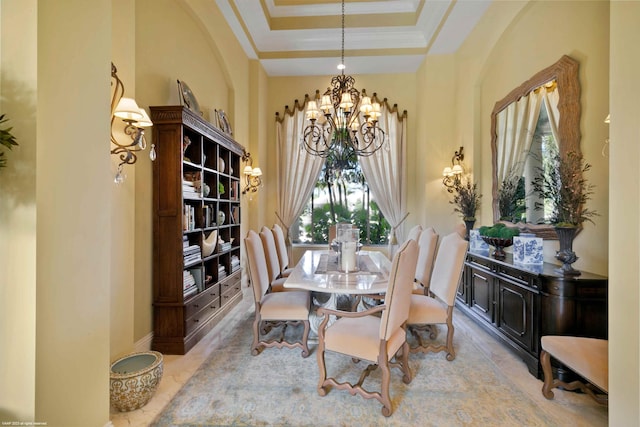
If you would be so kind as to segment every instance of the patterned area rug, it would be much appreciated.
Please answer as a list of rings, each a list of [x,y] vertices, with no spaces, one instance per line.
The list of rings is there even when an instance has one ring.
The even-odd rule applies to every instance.
[[[152,426],[454,426],[545,426],[560,425],[511,382],[470,340],[456,334],[455,344],[458,357],[452,362],[445,361],[445,353],[431,354],[410,354],[410,364],[414,377],[410,385],[403,384],[399,370],[392,368],[391,389],[394,411],[391,417],[385,418],[381,413],[381,404],[376,400],[352,396],[346,391],[333,389],[323,398],[316,391],[318,376],[315,345],[311,345],[312,353],[306,360],[302,358],[299,349],[266,349],[256,357],[250,355],[252,314],[248,315],[211,355],[156,419]],[[348,357],[326,353],[328,374],[341,380],[354,381],[360,373]],[[373,391],[379,387],[379,369],[365,381]],[[289,328],[288,333],[300,333],[301,329]],[[445,333],[441,329],[440,338],[444,339]]]

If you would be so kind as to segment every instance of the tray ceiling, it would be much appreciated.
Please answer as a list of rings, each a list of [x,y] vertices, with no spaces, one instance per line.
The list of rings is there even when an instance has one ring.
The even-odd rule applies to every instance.
[[[492,0],[345,0],[345,72],[350,74],[415,72],[427,55],[454,53],[469,34],[489,5]],[[341,54],[341,0],[215,0],[249,58],[259,60],[269,76],[331,75],[336,73]]]

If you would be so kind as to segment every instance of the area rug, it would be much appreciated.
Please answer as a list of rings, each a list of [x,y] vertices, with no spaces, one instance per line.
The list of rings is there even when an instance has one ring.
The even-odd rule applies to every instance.
[[[403,384],[400,371],[392,368],[391,393],[394,412],[388,419],[381,414],[381,404],[376,400],[350,395],[347,391],[333,389],[323,398],[316,391],[318,376],[315,346],[309,358],[303,359],[299,349],[266,349],[257,356],[252,356],[250,350],[252,338],[252,313],[248,314],[210,356],[153,422],[153,426],[467,426],[551,426],[559,424],[512,383],[487,356],[474,345],[472,340],[459,335],[455,341],[457,356],[453,362],[446,361],[444,353],[433,354],[411,354],[410,364],[414,377],[410,385]],[[354,381],[360,373],[349,357],[326,353],[327,373],[340,379]],[[379,388],[379,369],[364,382],[373,390]],[[301,331],[290,328],[287,332],[295,334]]]

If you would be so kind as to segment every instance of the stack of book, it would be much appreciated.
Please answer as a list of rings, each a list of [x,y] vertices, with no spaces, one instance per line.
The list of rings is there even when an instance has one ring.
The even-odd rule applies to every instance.
[[[189,270],[183,270],[183,290],[184,298],[187,298],[197,293],[198,289],[195,279],[192,274]]]
[[[192,264],[201,260],[201,251],[199,245],[191,245],[183,249],[184,265],[188,265]]]
[[[190,198],[192,199],[201,197],[201,193],[198,191],[196,191],[196,187],[195,187],[193,182],[183,180],[183,197],[188,199]]]
[[[236,255],[232,255],[230,261],[231,271],[232,273],[236,271],[240,268],[240,260],[238,256]]]
[[[183,198],[202,198],[201,181],[199,172],[196,173],[185,173],[185,176],[182,182]]]
[[[230,250],[232,246],[231,242],[220,242],[219,245],[219,252],[222,252]]]
[[[219,265],[218,270],[218,280],[221,280],[228,276],[227,275],[225,267],[223,265]]]
[[[195,207],[187,204],[183,205],[183,231],[190,231],[195,229],[196,224],[195,211]]]

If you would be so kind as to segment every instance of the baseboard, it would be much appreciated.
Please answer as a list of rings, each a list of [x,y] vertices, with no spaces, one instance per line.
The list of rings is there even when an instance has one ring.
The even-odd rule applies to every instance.
[[[136,352],[140,352],[147,351],[151,350],[151,347],[153,339],[153,332],[150,332],[150,333],[141,339],[137,341],[134,345],[134,351]]]
[[[111,420],[107,422],[103,427],[114,427],[114,425]]]

